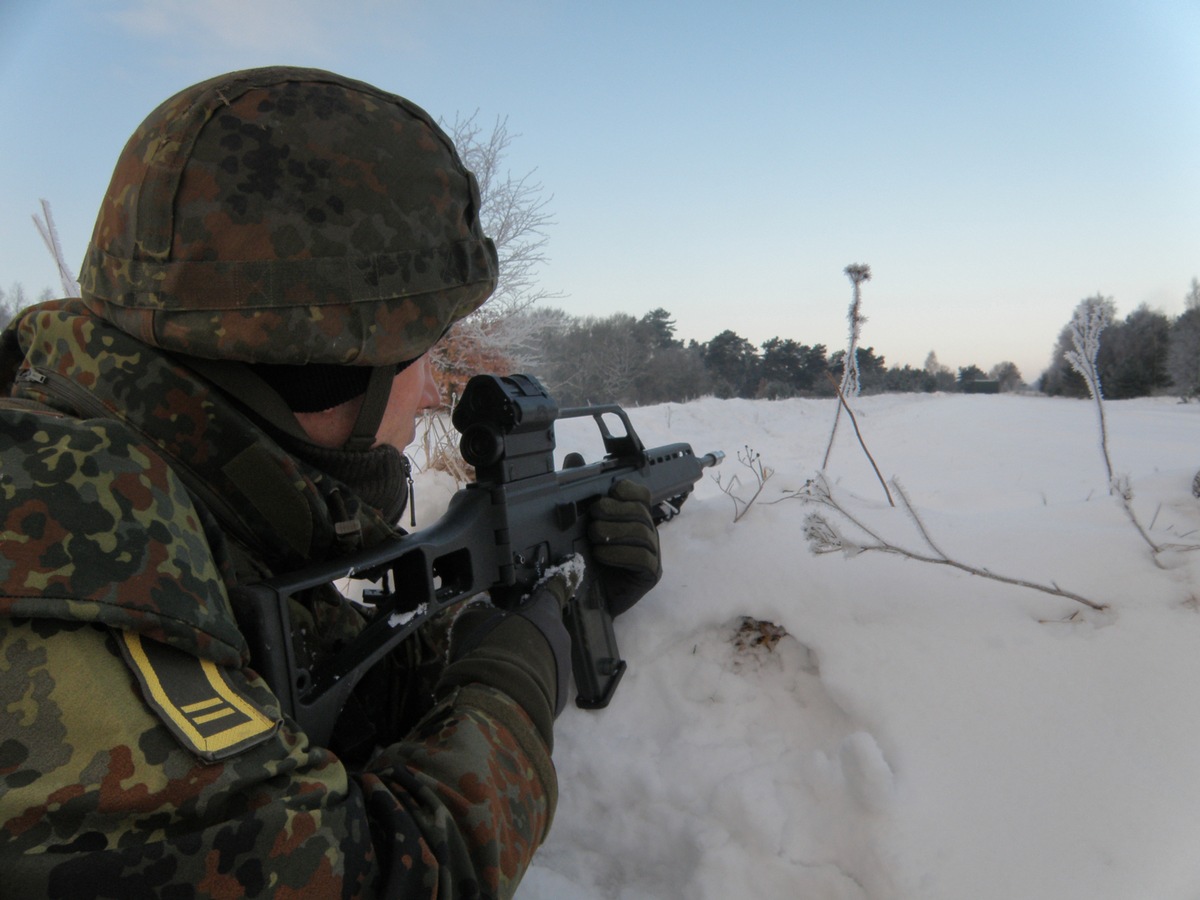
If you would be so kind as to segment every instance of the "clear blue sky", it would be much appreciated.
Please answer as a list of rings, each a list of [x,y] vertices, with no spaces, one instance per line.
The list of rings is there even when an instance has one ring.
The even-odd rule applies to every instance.
[[[141,119],[167,95],[219,72],[271,63],[329,68],[407,96],[441,118],[506,116],[515,138],[508,162],[517,175],[536,168],[555,213],[543,286],[568,295],[558,305],[577,315],[669,309],[682,337],[705,341],[728,327],[757,344],[775,335],[836,349],[844,345],[849,262],[869,263],[863,340],[893,364],[922,365],[930,349],[951,367],[1014,360],[1029,381],[1043,371],[1058,333],[1080,298],[1099,292],[1114,298],[1122,316],[1143,303],[1175,316],[1200,265],[1200,0],[1023,0],[1005,3],[862,0],[770,2],[559,2],[483,0],[0,0],[0,287],[20,281],[33,294],[59,281],[31,220],[42,196],[51,202],[70,265],[79,266],[118,151]]]

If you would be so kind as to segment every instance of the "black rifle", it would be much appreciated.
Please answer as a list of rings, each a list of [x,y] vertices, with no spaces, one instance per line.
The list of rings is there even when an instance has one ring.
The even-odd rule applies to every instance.
[[[615,482],[629,477],[649,488],[655,525],[674,516],[706,468],[720,463],[724,454],[717,451],[698,458],[686,442],[646,450],[624,411],[614,404],[561,410],[537,379],[527,375],[483,376],[471,378],[453,414],[464,459],[475,468],[477,480],[453,495],[445,515],[432,526],[359,553],[241,588],[239,620],[254,651],[253,662],[284,708],[319,745],[327,745],[342,707],[363,675],[431,616],[462,600],[487,590],[498,607],[515,605],[551,565],[577,553],[588,559],[587,505],[606,494]],[[337,654],[308,669],[296,665],[288,598],[310,589],[346,578],[365,579],[379,586],[368,593],[374,610],[366,627]],[[580,707],[594,709],[607,706],[627,665],[618,654],[611,616],[599,588],[586,577],[564,615],[572,640],[572,668]],[[556,419],[593,416],[604,440],[604,459],[588,465],[578,453],[567,454],[562,471],[554,467]],[[625,433],[613,435],[607,416],[619,420]]]

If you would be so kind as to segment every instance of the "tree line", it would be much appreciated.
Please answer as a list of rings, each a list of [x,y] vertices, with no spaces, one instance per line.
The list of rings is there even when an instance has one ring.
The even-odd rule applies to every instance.
[[[729,329],[704,342],[679,340],[671,313],[660,307],[637,317],[623,312],[604,317],[573,317],[559,309],[524,310],[502,322],[492,344],[502,348],[514,370],[535,372],[558,401],[566,406],[608,401],[638,406],[669,401],[682,402],[709,394],[723,398],[778,399],[798,396],[835,397],[843,366],[844,349],[830,353],[824,344],[808,344],[777,336],[757,345]],[[1004,362],[986,372],[972,364],[956,372],[940,364],[932,351],[923,367],[891,366],[870,346],[856,351],[863,392],[899,392],[968,391],[986,384],[992,390],[1013,390],[1023,385],[1021,375],[1014,363]]]
[[[846,352],[777,336],[757,345],[728,328],[706,342],[678,340],[675,319],[661,306],[639,317],[623,312],[604,317],[576,317],[556,308],[528,304],[469,329],[456,329],[438,350],[444,385],[453,392],[475,371],[526,371],[537,375],[563,406],[612,401],[632,405],[687,401],[703,396],[757,399],[835,396]],[[1104,396],[1114,400],[1170,392],[1189,398],[1200,396],[1200,280],[1193,278],[1183,313],[1173,319],[1142,304],[1123,319],[1115,317],[1101,335],[1097,365]],[[1017,366],[1005,360],[986,371],[973,364],[954,370],[940,364],[932,351],[922,367],[890,366],[873,347],[859,347],[856,354],[863,393],[1013,391],[1025,386]],[[1071,341],[1069,324],[1060,331],[1049,366],[1033,386],[1051,396],[1087,397],[1087,384],[1066,360]],[[33,299],[18,282],[0,293],[0,327]],[[47,300],[54,294],[45,288],[36,299]],[[1100,298],[1112,308],[1111,298]]]

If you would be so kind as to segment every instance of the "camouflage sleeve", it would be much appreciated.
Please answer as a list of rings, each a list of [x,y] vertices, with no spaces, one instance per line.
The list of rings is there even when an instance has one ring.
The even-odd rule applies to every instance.
[[[364,791],[373,815],[377,803],[382,819],[395,815],[393,808],[399,802],[422,827],[437,865],[436,897],[512,897],[534,853],[548,832],[557,798],[557,783],[548,750],[525,712],[501,691],[477,683],[452,691],[418,727],[409,741],[389,748],[370,766],[374,774],[364,777]],[[393,855],[392,864],[403,868],[411,864],[405,857]]]
[[[349,773],[339,759],[278,719],[275,698],[252,672],[224,669],[219,672],[232,713],[204,702],[173,702],[170,687],[132,672],[121,647],[126,634],[95,625],[0,617],[0,865],[11,896],[88,897],[136,896],[261,897],[510,897],[549,824],[556,788],[547,745],[526,714],[502,692],[476,683],[451,690],[407,742],[389,747],[362,774]],[[240,712],[270,725],[241,724],[230,739]],[[172,704],[177,721],[173,731],[160,708]],[[156,653],[185,654],[160,645]]]

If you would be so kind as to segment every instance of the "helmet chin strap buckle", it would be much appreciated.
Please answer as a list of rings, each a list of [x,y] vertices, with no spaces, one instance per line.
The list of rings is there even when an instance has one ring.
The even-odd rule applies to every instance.
[[[349,438],[343,448],[350,451],[368,451],[375,444],[377,433],[387,407],[396,370],[396,366],[379,366],[372,369],[363,401]]]

